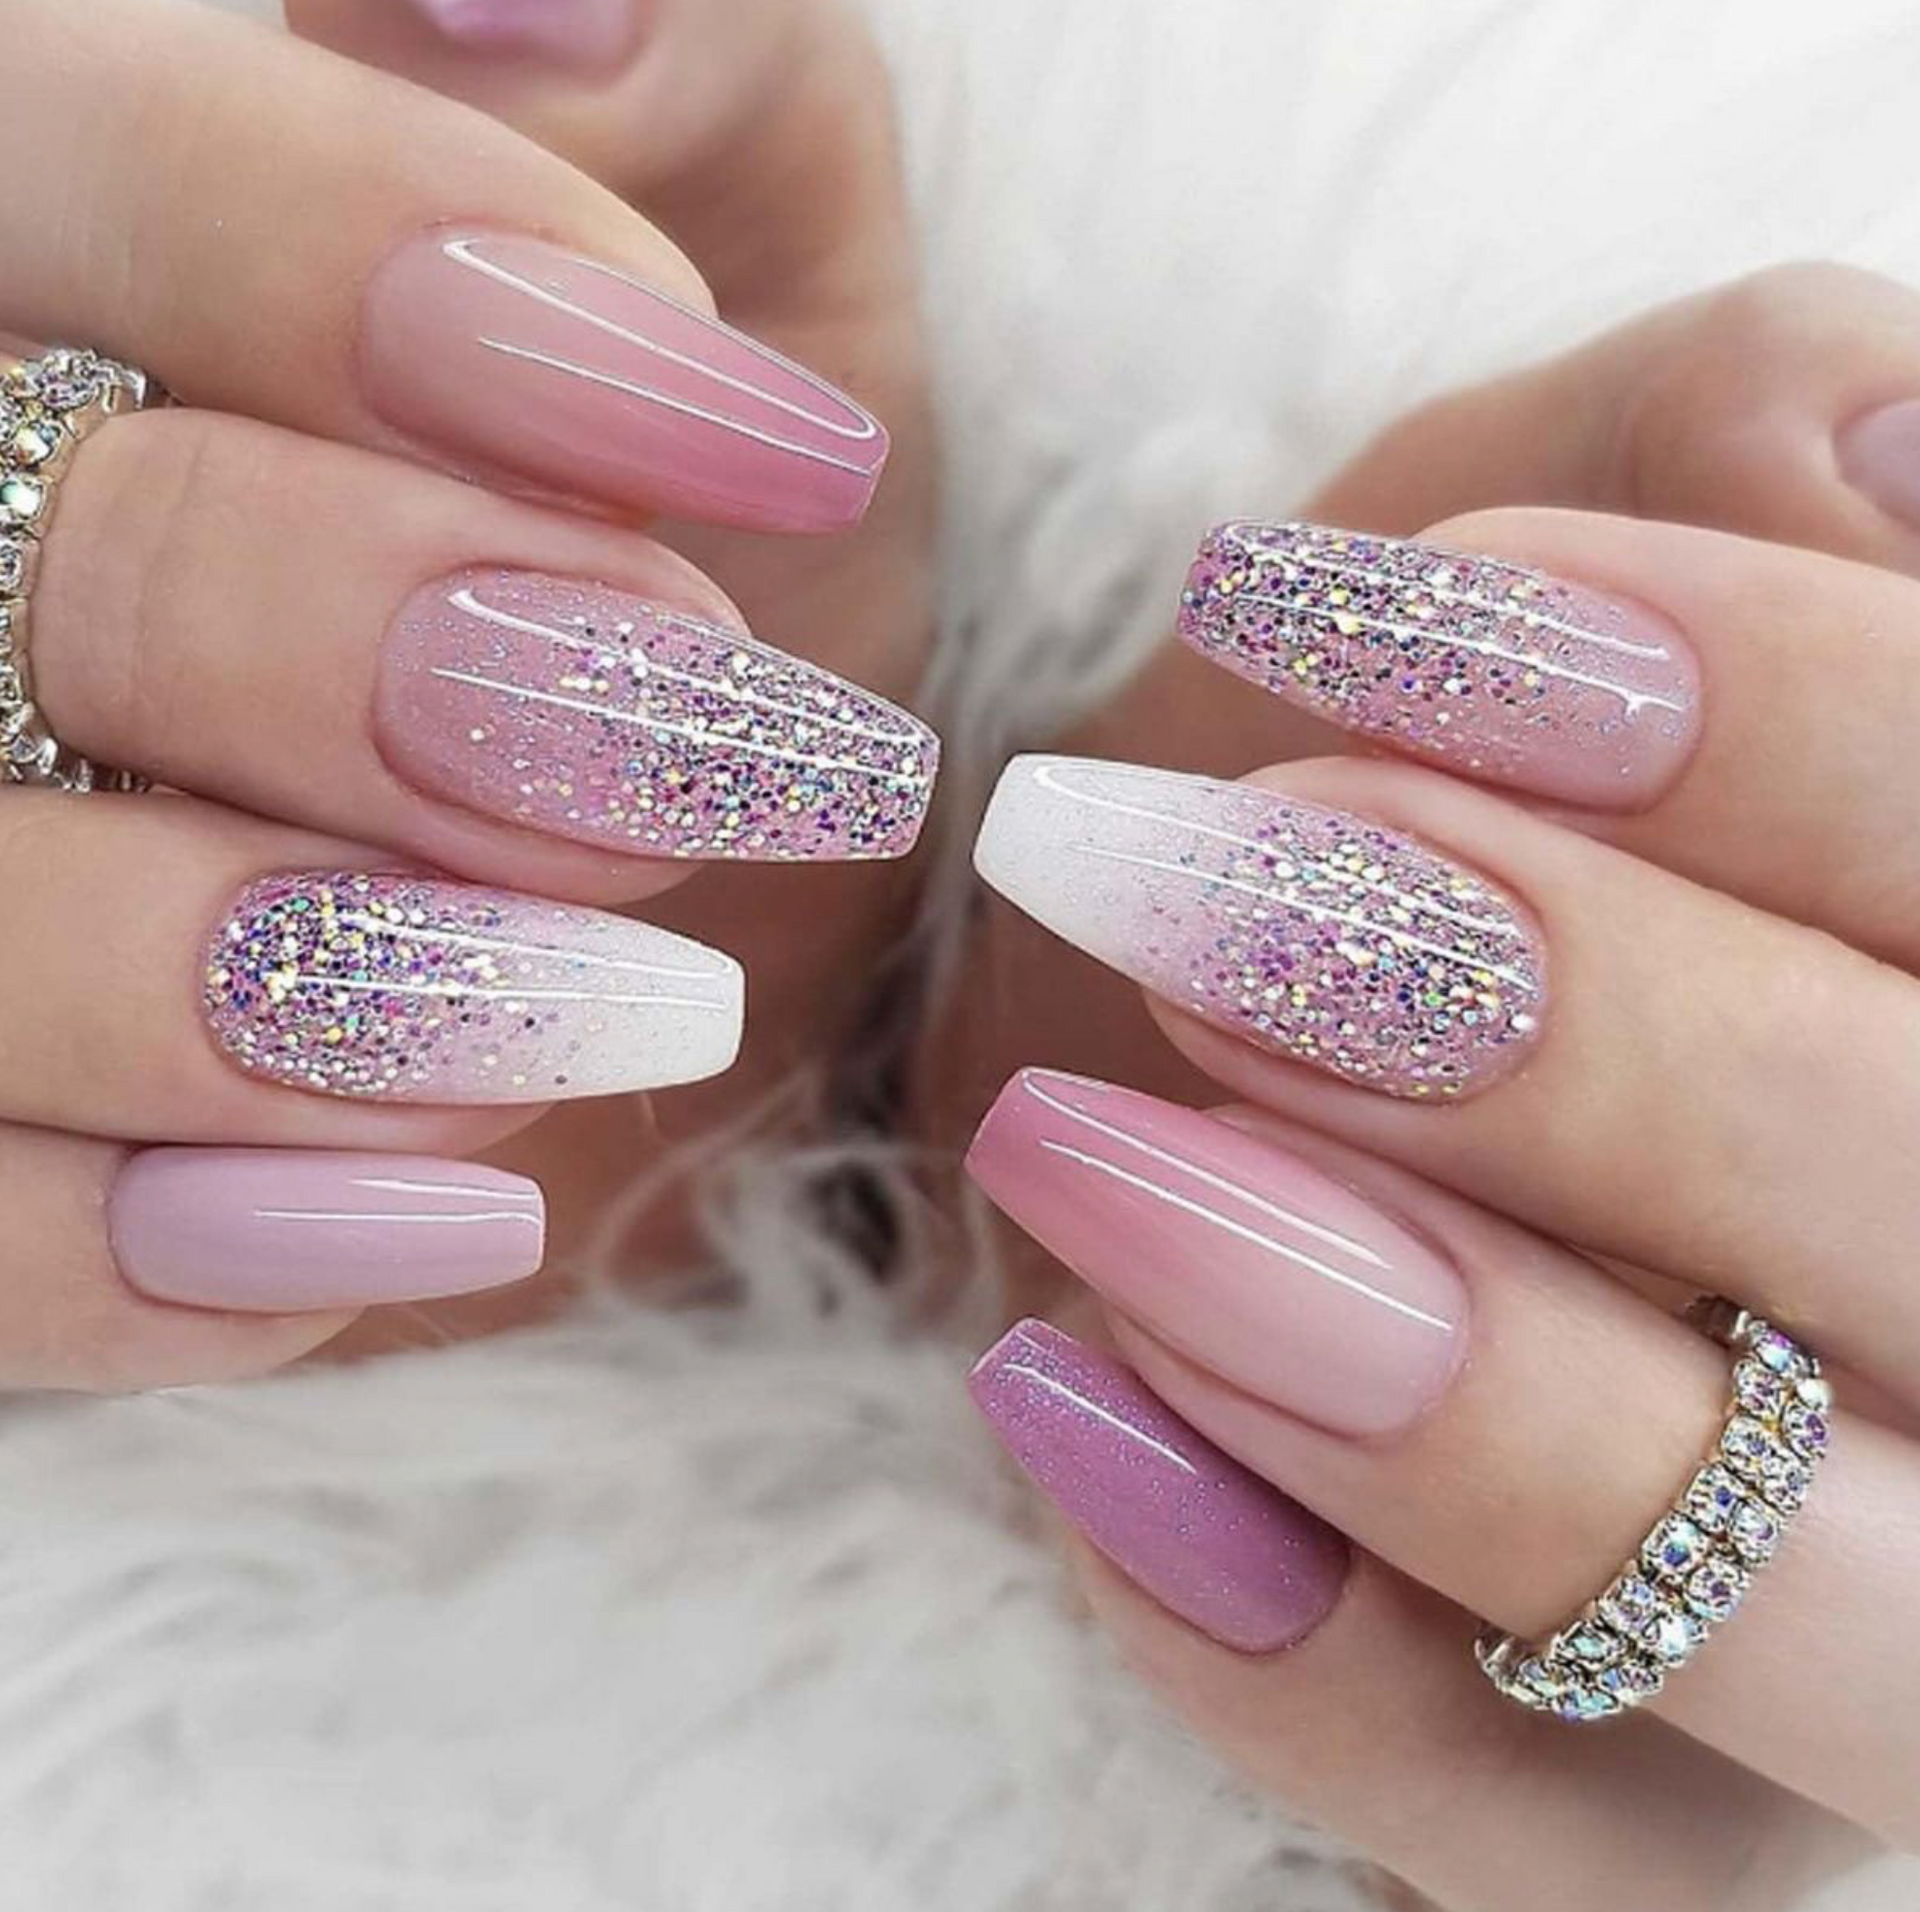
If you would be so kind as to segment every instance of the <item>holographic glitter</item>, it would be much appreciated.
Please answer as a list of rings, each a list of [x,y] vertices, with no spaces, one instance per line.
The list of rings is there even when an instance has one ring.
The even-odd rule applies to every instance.
[[[274,875],[251,884],[209,942],[204,983],[204,1005],[218,1045],[244,1069],[296,1087],[342,1096],[432,1102],[528,1102],[660,1086],[710,1075],[728,1066],[738,1045],[743,995],[739,968],[729,957],[644,923],[504,892],[409,876],[332,872]]]
[[[1514,1064],[1537,1032],[1544,996],[1544,955],[1520,906],[1490,882],[1410,837],[1367,820],[1249,786],[1112,763],[1026,756],[1007,767],[975,852],[982,876],[1041,923],[1195,1015],[1263,1047],[1399,1097],[1449,1098],[1484,1086]]]
[[[1628,807],[1654,798],[1683,765],[1699,728],[1697,672],[1690,649],[1668,619],[1498,560],[1304,524],[1237,523],[1210,532],[1187,579],[1178,626],[1183,639],[1208,658],[1330,721],[1462,771],[1576,803]]]
[[[381,751],[405,778],[432,794],[536,830],[642,854],[681,858],[763,860],[860,860],[901,856],[914,842],[930,801],[939,743],[927,726],[882,698],[743,634],[611,590],[538,575],[503,571],[467,573],[425,588],[407,605],[390,638],[377,704]]]

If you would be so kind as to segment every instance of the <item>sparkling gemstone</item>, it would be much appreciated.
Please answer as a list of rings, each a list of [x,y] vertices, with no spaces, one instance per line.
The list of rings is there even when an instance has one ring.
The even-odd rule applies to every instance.
[[[1671,1514],[1664,1519],[1645,1544],[1642,1556],[1655,1573],[1672,1576],[1683,1574],[1701,1560],[1707,1550],[1707,1538],[1700,1528],[1685,1515]]]
[[[1792,1339],[1776,1330],[1769,1328],[1758,1333],[1752,1344],[1752,1353],[1761,1364],[1775,1374],[1797,1380],[1811,1371],[1810,1360]]]
[[[1666,1609],[1645,1629],[1642,1638],[1647,1650],[1659,1661],[1671,1667],[1688,1659],[1706,1639],[1706,1623],[1695,1613],[1675,1607]]]
[[[18,767],[24,768],[35,763],[41,754],[41,745],[29,731],[19,731],[7,743],[6,754],[8,762]]]
[[[26,468],[35,468],[50,461],[59,449],[62,439],[59,424],[51,413],[41,412],[18,422],[7,436],[7,442],[13,461]]]
[[[26,559],[25,547],[18,539],[0,539],[0,594],[13,595],[20,591],[25,581]]]
[[[1721,1450],[1729,1464],[1740,1473],[1750,1478],[1761,1478],[1771,1457],[1779,1451],[1769,1429],[1759,1421],[1747,1415],[1735,1415],[1729,1419],[1722,1433]]]
[[[1557,1705],[1565,1690],[1562,1680],[1545,1660],[1536,1655],[1527,1657],[1515,1670],[1510,1684],[1525,1703],[1550,1707]]]
[[[1637,1704],[1658,1694],[1664,1684],[1664,1674],[1652,1662],[1633,1656],[1629,1656],[1598,1674],[1596,1683],[1600,1688],[1616,1697],[1623,1706]]]
[[[1831,1409],[1834,1397],[1831,1385],[1817,1374],[1801,1380],[1795,1387],[1795,1396],[1799,1401],[1812,1408],[1825,1412]]]
[[[1715,1463],[1703,1467],[1696,1475],[1685,1496],[1685,1511],[1707,1532],[1717,1534],[1724,1530],[1729,1519],[1744,1500],[1745,1492],[1741,1482],[1728,1468]]]
[[[1806,1462],[1784,1449],[1774,1449],[1760,1471],[1759,1482],[1761,1491],[1773,1506],[1788,1514],[1794,1513],[1801,1507],[1812,1484],[1812,1469]]]
[[[1782,1431],[1787,1441],[1804,1459],[1813,1460],[1824,1454],[1829,1444],[1830,1431],[1826,1416],[1819,1410],[1797,1399],[1788,1404],[1781,1417]]]
[[[0,479],[0,528],[32,525],[40,516],[46,501],[45,487],[40,481],[13,472]]]
[[[1732,1515],[1728,1530],[1733,1547],[1745,1561],[1758,1564],[1770,1559],[1778,1544],[1782,1529],[1779,1516],[1759,1501],[1750,1499],[1742,1502]]]
[[[1568,1688],[1555,1709],[1563,1720],[1580,1723],[1610,1716],[1622,1710],[1619,1698],[1599,1685]]]
[[[1618,1577],[1598,1602],[1600,1613],[1611,1625],[1629,1637],[1638,1637],[1646,1625],[1661,1609],[1661,1595],[1651,1582],[1637,1574],[1629,1573]]]
[[[16,668],[5,662],[0,662],[0,712],[18,705],[24,694],[24,688]]]
[[[1745,1590],[1746,1577],[1742,1569],[1730,1561],[1710,1560],[1697,1568],[1689,1577],[1686,1586],[1687,1600],[1694,1611],[1708,1621],[1723,1622],[1735,1611]]]
[[[1609,1665],[1619,1657],[1622,1651],[1622,1641],[1606,1627],[1592,1623],[1582,1623],[1557,1636],[1550,1651],[1553,1658],[1573,1661],[1585,1668],[1599,1668]]]
[[[109,374],[95,353],[68,349],[57,349],[44,355],[30,367],[30,383],[34,395],[53,410],[65,412],[81,409],[99,397],[109,384]]]
[[[1764,1417],[1774,1416],[1787,1398],[1788,1381],[1754,1358],[1738,1362],[1734,1372],[1734,1395],[1740,1406],[1751,1414]]]

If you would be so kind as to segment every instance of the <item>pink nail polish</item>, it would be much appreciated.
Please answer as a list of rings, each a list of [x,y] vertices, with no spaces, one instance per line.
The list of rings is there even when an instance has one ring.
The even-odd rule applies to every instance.
[[[1101,1553],[1159,1603],[1221,1644],[1246,1653],[1271,1653],[1300,1642],[1334,1609],[1345,1581],[1350,1555],[1343,1537],[1218,1449],[1165,1406],[1131,1372],[1046,1324],[1029,1320],[1012,1329],[977,1365],[969,1383],[976,1403],[1020,1466]]]
[[[742,1028],[743,984],[738,964],[719,952],[641,922],[515,894],[408,875],[302,871],[260,879],[246,890],[211,938],[206,957],[203,1004],[215,1042],[238,1067],[290,1086],[341,1096],[430,1103],[527,1103],[659,1087],[716,1074],[732,1062]]]
[[[1892,517],[1920,530],[1920,399],[1908,399],[1881,406],[1851,421],[1838,435],[1836,453],[1842,477]]]
[[[411,239],[381,267],[368,291],[360,349],[368,401],[391,425],[461,456],[569,494],[675,516],[766,530],[827,531],[849,527],[865,513],[887,453],[887,436],[874,418],[820,379],[737,331],[679,304],[622,271],[525,237],[442,230]]]
[[[402,777],[437,797],[550,834],[653,856],[761,860],[853,860],[901,856],[913,845],[930,800],[939,744],[927,727],[888,701],[746,635],[603,587],[526,573],[474,571],[425,587],[406,605],[387,642],[376,701],[376,733],[383,756]]]
[[[543,1253],[544,1203],[539,1187],[525,1178],[473,1164],[416,1157],[272,1150],[161,1148],[136,1153],[123,1167],[109,1194],[108,1219],[114,1258],[128,1282],[150,1298],[237,1311],[294,1312],[441,1297],[478,1291],[522,1279],[539,1269]]]
[[[504,54],[524,51],[588,69],[609,66],[633,50],[637,0],[412,0],[414,4],[445,37],[478,51]]]
[[[987,882],[1049,929],[1188,1012],[1255,1045],[1373,1089],[1412,1099],[1448,1099],[1486,1088],[1516,1065],[1538,1033],[1545,1002],[1545,957],[1526,913],[1492,882],[1412,838],[1366,819],[1244,785],[1117,763],[1029,755],[1004,770],[976,844],[976,867]]]
[[[1009,1083],[982,1125],[967,1161],[972,1175],[1001,1209],[1103,1296],[1159,1338],[1245,1391],[1338,1434],[1369,1438],[1402,1430],[1445,1392],[1461,1357],[1467,1310],[1463,1282],[1437,1251],[1348,1189],[1282,1150],[1219,1121],[1143,1094],[1051,1071],[1027,1069]]]
[[[1674,779],[1692,751],[1699,729],[1699,676],[1693,652],[1673,623],[1656,612],[1498,560],[1306,524],[1235,523],[1210,532],[1186,581],[1179,635],[1204,656],[1329,721],[1448,767],[1576,805],[1626,809],[1649,803]]]

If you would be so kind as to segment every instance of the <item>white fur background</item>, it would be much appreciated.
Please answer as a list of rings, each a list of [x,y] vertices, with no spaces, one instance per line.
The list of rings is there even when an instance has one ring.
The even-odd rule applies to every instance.
[[[804,1232],[779,1163],[715,1192],[714,1253],[743,1277],[743,1305],[720,1319],[592,1304],[558,1327],[349,1372],[308,1372],[255,1388],[108,1404],[14,1403],[0,1418],[0,1909],[27,1912],[1338,1912],[1365,1896],[1310,1840],[1240,1797],[1131,1688],[1071,1619],[1051,1557],[962,1402],[960,1372],[993,1313],[984,1294],[940,1335],[908,1329],[914,1283],[885,1298]],[[873,0],[899,72],[925,240],[953,468],[943,702],[955,719],[962,777],[1010,736],[1045,734],[1159,630],[1193,530],[1208,517],[1286,503],[1410,399],[1565,341],[1661,296],[1779,258],[1834,255],[1920,279],[1912,94],[1920,26],[1903,0],[1815,8],[1766,0],[969,0]],[[1912,1908],[1920,1886],[1906,1869],[1846,1902]]]

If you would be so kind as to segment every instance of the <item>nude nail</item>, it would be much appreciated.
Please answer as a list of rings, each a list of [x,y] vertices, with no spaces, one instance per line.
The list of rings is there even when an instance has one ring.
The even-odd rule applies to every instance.
[[[519,1280],[538,1270],[543,1252],[544,1200],[536,1183],[476,1164],[417,1157],[298,1151],[162,1147],[129,1157],[109,1191],[108,1218],[113,1254],[126,1280],[149,1297],[176,1303],[242,1311],[295,1312],[464,1294]]]
[[[391,424],[464,460],[618,506],[766,530],[825,531],[849,527],[866,511],[886,456],[888,437],[875,418],[820,378],[725,324],[685,307],[626,272],[532,238],[443,229],[411,239],[381,266],[367,293],[361,341],[362,376],[370,404]]]
[[[609,67],[634,49],[637,0],[410,0],[445,37],[478,52],[493,54],[531,53],[585,68]]]
[[[1851,421],[1838,435],[1835,451],[1842,476],[1890,516],[1920,531],[1920,399],[1904,399],[1880,406]]]
[[[975,1137],[967,1167],[999,1207],[1106,1299],[1160,1339],[1240,1388],[1333,1432],[1364,1438],[1399,1432],[1441,1396],[1458,1366],[1465,1336],[1466,1296],[1460,1277],[1439,1251],[1355,1193],[1280,1148],[1208,1116],[1132,1091],[1052,1071],[1029,1069],[1008,1083]]]

